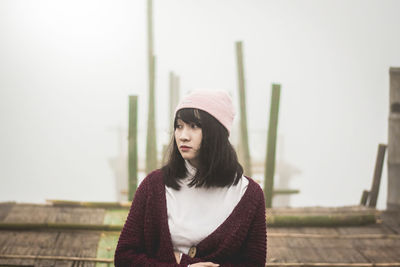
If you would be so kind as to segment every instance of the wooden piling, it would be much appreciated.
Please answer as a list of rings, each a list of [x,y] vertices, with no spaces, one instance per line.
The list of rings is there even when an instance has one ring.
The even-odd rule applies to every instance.
[[[273,84],[272,87],[269,124],[267,142],[267,147],[265,167],[264,184],[264,190],[266,205],[267,209],[272,207],[272,201],[274,184],[275,164],[276,142],[277,136],[278,116],[279,110],[280,94],[281,88],[280,84]]]
[[[369,196],[370,192],[367,190],[363,190],[362,196],[360,201],[360,205],[365,206],[367,205],[367,203]]]
[[[173,101],[174,83],[174,73],[171,71],[169,74],[169,123],[169,131],[171,134],[173,127],[173,107]]]
[[[243,56],[242,41],[238,41],[236,44],[237,63],[238,73],[238,82],[240,110],[240,131],[239,156],[240,160],[243,165],[244,169],[244,173],[249,176],[253,175],[252,174],[251,165],[251,160],[248,142],[247,120],[246,109],[245,83],[244,72]]]
[[[132,200],[137,188],[138,182],[138,160],[137,139],[137,134],[138,130],[137,123],[138,114],[137,116],[138,108],[138,96],[134,95],[135,96],[129,96],[129,114],[128,137],[128,200]]]
[[[369,200],[369,207],[376,207],[378,196],[379,191],[382,172],[385,154],[386,148],[387,146],[384,144],[379,144],[374,173],[373,181],[369,195],[370,199]]]
[[[148,173],[153,170],[157,168],[157,156],[156,133],[155,110],[155,57],[153,53],[153,34],[152,11],[152,0],[148,0],[147,5],[148,39],[148,67],[149,75],[148,73],[149,81],[148,118],[147,123],[147,130],[146,153],[146,165],[145,169],[146,173]]]
[[[170,72],[169,83],[170,83],[169,88],[169,113],[170,125],[169,129],[172,134],[173,128],[173,122],[175,115],[175,110],[178,104],[179,98],[179,76],[175,75],[174,72]]]
[[[390,111],[389,118],[388,141],[388,184],[387,207],[388,210],[400,210],[400,68],[390,68]]]

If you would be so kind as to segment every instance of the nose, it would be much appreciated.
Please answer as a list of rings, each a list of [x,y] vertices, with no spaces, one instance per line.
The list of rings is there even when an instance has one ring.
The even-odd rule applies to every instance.
[[[188,141],[189,139],[189,135],[190,137],[188,127],[183,127],[180,132],[179,139],[179,140],[184,141]]]

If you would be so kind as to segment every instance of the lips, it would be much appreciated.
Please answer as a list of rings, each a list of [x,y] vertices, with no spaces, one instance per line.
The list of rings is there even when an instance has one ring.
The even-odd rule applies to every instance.
[[[183,146],[180,146],[181,151],[185,151],[183,152],[188,151],[191,149],[191,148],[192,147],[181,145]]]

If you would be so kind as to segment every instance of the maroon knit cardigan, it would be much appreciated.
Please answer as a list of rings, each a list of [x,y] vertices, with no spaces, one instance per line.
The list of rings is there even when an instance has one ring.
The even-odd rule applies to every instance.
[[[209,261],[220,264],[221,267],[264,267],[266,262],[266,224],[264,195],[259,185],[250,178],[247,190],[228,218],[208,236],[196,245],[196,255],[192,258],[183,253],[180,264],[176,263],[168,223],[165,190],[162,173],[159,169],[148,175],[139,186],[135,194],[130,211],[120,236],[115,253],[115,266],[120,267],[124,266],[147,267],[185,267],[189,264]]]

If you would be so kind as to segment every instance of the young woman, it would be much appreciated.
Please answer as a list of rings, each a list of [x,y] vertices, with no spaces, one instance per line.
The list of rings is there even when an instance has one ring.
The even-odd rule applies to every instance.
[[[264,267],[266,262],[266,227],[264,195],[259,185],[250,178],[243,176],[243,168],[238,162],[236,153],[228,139],[235,114],[231,99],[225,91],[197,91],[184,98],[177,108],[174,123],[174,136],[171,144],[168,162],[159,170],[155,170],[144,179],[137,190],[127,219],[119,239],[115,254],[115,266],[204,267],[228,266],[235,267]]]

